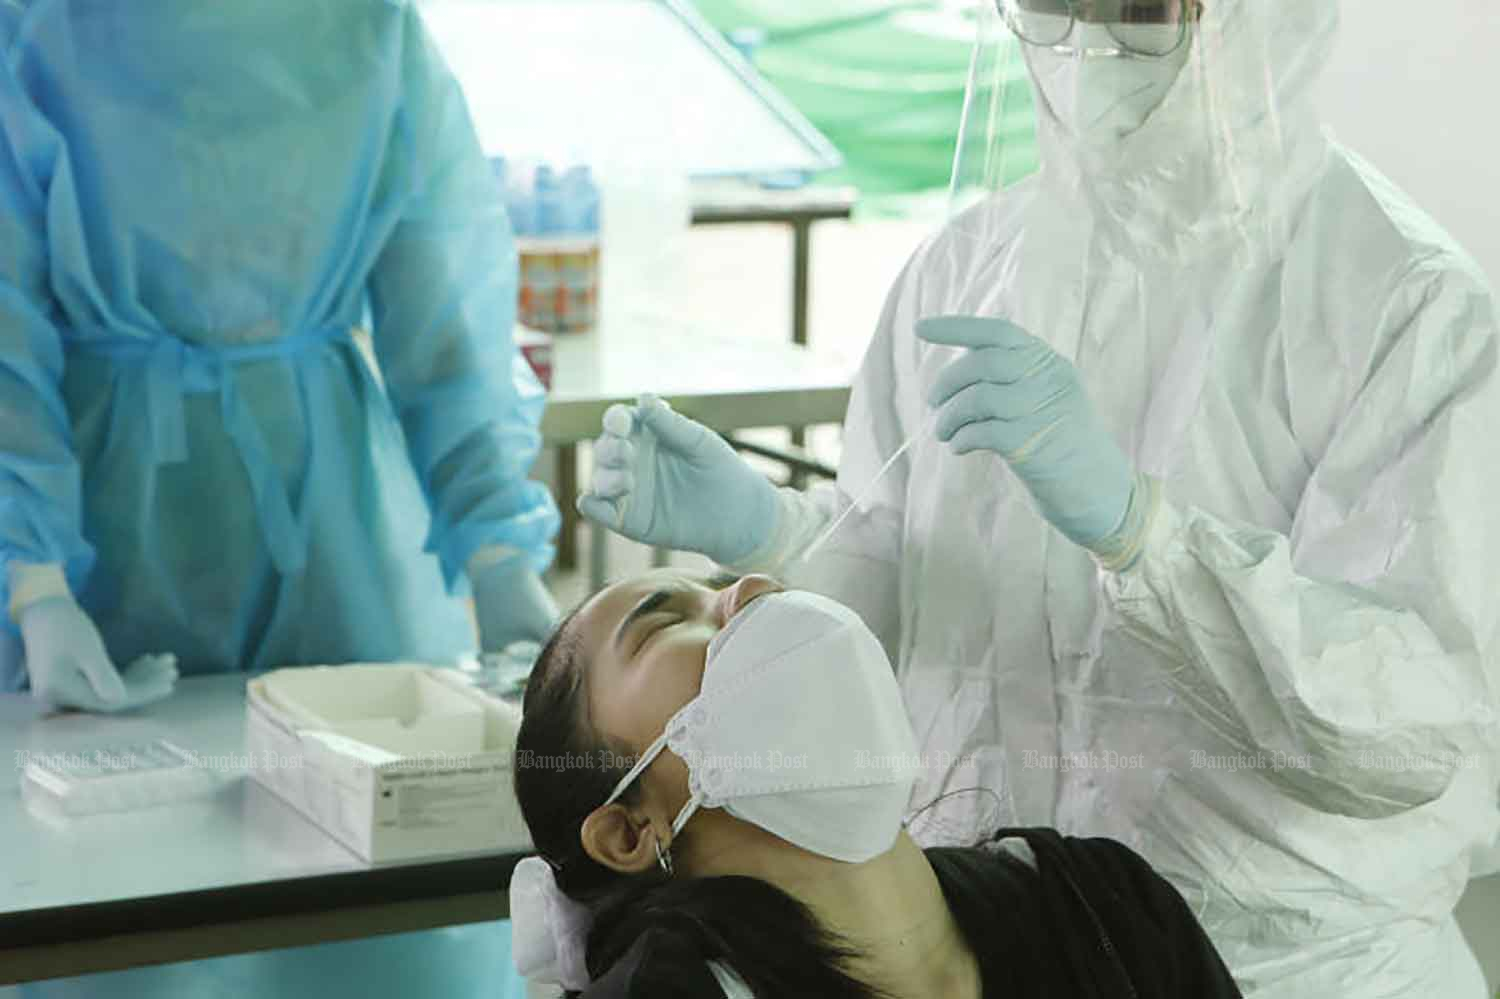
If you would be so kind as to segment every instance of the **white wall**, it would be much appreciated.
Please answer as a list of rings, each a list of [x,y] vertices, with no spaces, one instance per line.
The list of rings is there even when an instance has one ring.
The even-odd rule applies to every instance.
[[[1322,100],[1326,120],[1340,140],[1372,162],[1459,240],[1500,288],[1500,57],[1500,6],[1489,0],[1342,0],[1343,29],[1337,52],[1323,79]]]

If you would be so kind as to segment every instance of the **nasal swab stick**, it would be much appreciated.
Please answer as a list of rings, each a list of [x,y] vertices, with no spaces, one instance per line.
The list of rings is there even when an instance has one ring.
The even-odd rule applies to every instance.
[[[884,478],[900,458],[920,439],[929,435],[936,423],[940,410],[934,408],[921,428],[909,438],[892,454],[857,498],[810,544],[793,564],[807,560],[825,545],[847,518],[857,510],[862,512]]]

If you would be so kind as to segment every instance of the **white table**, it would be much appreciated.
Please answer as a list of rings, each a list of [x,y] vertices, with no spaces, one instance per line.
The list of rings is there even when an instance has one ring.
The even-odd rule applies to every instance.
[[[100,717],[77,714],[45,716],[27,696],[0,696],[0,826],[0,984],[319,943],[507,917],[505,887],[517,855],[493,855],[379,868],[368,867],[258,785],[241,777],[205,803],[51,826],[32,816],[19,800],[17,753],[64,752],[81,747],[134,742],[167,736],[207,756],[237,751],[243,742],[243,675],[184,679],[172,700],[126,717]],[[1494,977],[1496,919],[1500,914],[1500,877],[1472,882],[1459,918]]]
[[[228,777],[217,794],[200,802],[107,816],[45,821],[27,809],[18,792],[23,754],[68,752],[79,748],[133,744],[164,736],[207,757],[242,752],[245,675],[182,679],[174,698],[123,717],[44,713],[27,695],[0,697],[0,984],[507,918],[507,879],[520,854],[494,854],[371,868],[259,785],[244,776]]]
[[[604,411],[615,402],[633,403],[640,393],[650,392],[665,398],[679,411],[722,433],[758,427],[842,423],[855,371],[851,365],[824,359],[807,348],[779,341],[738,341],[663,322],[630,321],[585,335],[560,335],[554,338],[553,383],[542,425],[543,442],[552,447],[592,440],[599,435]]]

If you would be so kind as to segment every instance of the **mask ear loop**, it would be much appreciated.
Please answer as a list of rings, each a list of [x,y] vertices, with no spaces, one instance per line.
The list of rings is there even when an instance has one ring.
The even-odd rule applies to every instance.
[[[695,793],[682,808],[672,824],[672,832],[674,840],[688,820],[696,813],[701,803],[700,799]],[[655,843],[658,863],[663,872],[669,877],[673,875],[673,863],[669,844],[664,852],[659,839]]]
[[[650,745],[633,766],[620,780],[604,803],[604,807],[615,803],[624,792],[651,764],[667,746],[672,726],[670,726]],[[694,794],[678,813],[672,824],[672,834],[674,839],[688,820],[697,810],[700,804],[699,796]],[[664,850],[658,838],[654,844],[659,867],[668,876],[672,876],[674,869],[669,846]]]
[[[625,791],[656,758],[667,745],[670,728],[660,735],[645,751],[638,759],[634,766],[622,777],[603,804],[607,806],[616,802]]]

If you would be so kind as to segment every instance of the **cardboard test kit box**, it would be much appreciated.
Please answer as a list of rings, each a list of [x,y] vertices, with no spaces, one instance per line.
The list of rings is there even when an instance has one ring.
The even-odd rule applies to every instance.
[[[518,708],[478,690],[458,670],[410,665],[352,665],[281,669],[256,678],[248,683],[246,736],[253,777],[366,861],[374,863],[470,852],[531,849],[513,792],[514,744],[521,717]]]

